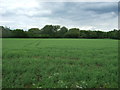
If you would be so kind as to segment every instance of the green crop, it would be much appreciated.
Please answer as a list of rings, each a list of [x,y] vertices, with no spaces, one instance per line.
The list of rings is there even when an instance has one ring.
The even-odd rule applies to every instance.
[[[2,56],[2,82],[3,88],[117,88],[118,86],[118,40],[104,39],[3,39]]]

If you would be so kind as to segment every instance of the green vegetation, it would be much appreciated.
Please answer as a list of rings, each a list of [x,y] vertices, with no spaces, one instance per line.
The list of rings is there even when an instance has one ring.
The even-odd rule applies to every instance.
[[[117,60],[118,56],[118,40],[104,39],[12,39],[8,38],[10,39],[3,39],[3,50],[2,54],[3,60],[2,59],[3,64],[2,67],[3,71],[2,74],[3,80],[2,86],[3,84],[3,88],[95,88],[114,88],[118,87],[118,64]]]
[[[2,37],[5,38],[81,38],[98,39],[98,38],[100,39],[105,38],[116,39],[120,39],[120,30],[117,30],[115,29],[112,31],[105,32],[101,31],[97,30],[99,31],[92,30],[94,31],[88,30],[81,30],[78,28],[73,28],[69,29],[63,26],[64,27],[60,27],[59,25],[48,25],[44,26],[42,29],[36,28],[32,28],[27,31],[22,30],[24,29],[19,29],[11,30],[11,29],[6,27],[0,26],[0,30],[2,33]]]

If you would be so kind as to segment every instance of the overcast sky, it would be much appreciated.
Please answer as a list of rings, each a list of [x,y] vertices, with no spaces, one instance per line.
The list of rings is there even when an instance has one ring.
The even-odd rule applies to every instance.
[[[41,28],[46,25],[48,24],[65,26],[69,28],[75,27],[78,28],[86,30],[99,30],[108,31],[119,28],[118,27],[118,3],[116,2],[61,2],[42,2],[39,0],[1,0],[0,3],[0,25],[9,27],[12,29],[18,28],[26,30],[30,28]]]

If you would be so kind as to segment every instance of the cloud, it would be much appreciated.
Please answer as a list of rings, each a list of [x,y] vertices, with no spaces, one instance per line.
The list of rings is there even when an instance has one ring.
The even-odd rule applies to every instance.
[[[102,30],[106,31],[111,30],[115,28],[117,28],[118,10],[117,2],[42,2],[38,0],[30,0],[32,1],[26,0],[20,0],[19,2],[15,0],[2,0],[0,4],[0,25],[7,26],[13,28],[22,28],[26,30],[30,28],[35,27],[42,28],[44,25],[48,24],[52,24],[57,25],[67,26],[68,28],[77,27],[81,29],[85,29],[90,30],[88,29],[97,30]]]

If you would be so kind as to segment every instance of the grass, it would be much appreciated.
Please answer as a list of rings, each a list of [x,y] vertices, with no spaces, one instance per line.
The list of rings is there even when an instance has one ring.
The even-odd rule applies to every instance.
[[[118,54],[118,40],[104,39],[3,39],[3,50],[2,54],[3,58],[2,62],[3,64],[2,66],[3,88],[117,88],[118,86],[118,60],[117,62]]]

